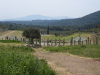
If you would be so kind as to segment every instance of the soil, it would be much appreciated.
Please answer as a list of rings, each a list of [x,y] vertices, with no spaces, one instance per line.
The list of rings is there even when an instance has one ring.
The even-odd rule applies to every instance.
[[[100,60],[99,62],[100,59],[95,59],[83,57],[81,57],[67,53],[57,52],[51,52],[47,51],[42,48],[32,48],[37,52],[34,53],[32,53],[40,59],[45,59],[51,67],[54,71],[55,70],[58,75],[100,75]]]

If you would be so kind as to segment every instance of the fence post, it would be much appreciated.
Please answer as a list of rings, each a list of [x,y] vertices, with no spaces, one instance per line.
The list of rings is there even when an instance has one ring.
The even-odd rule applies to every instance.
[[[59,39],[59,47],[60,45],[60,37]]]
[[[56,38],[55,40],[55,47],[56,45]]]
[[[10,37],[9,40],[11,40]]]
[[[88,38],[88,45],[89,43],[89,36]]]
[[[90,40],[90,45],[91,43],[91,38]]]
[[[36,39],[36,46],[37,44],[37,37]]]
[[[65,39],[63,39],[63,46],[65,46]]]
[[[53,40],[51,38],[51,46],[54,46],[52,44]]]
[[[26,42],[26,38],[25,37],[24,42]]]
[[[8,36],[4,38],[6,39],[4,40],[8,40]]]
[[[47,40],[47,47],[48,45],[48,38]]]
[[[29,41],[30,43],[30,39],[29,37]]]
[[[70,41],[70,47],[71,45],[71,39]]]
[[[39,40],[40,48],[41,46],[41,37]]]
[[[87,45],[87,41],[86,39],[86,43]]]
[[[22,37],[21,40],[22,42]]]
[[[80,45],[81,43],[81,36],[80,38]]]
[[[2,39],[3,41],[3,38]]]
[[[78,40],[78,46],[79,44],[79,38]]]
[[[7,39],[8,41],[8,37],[7,35]]]
[[[73,44],[73,37],[71,37],[70,45],[72,46]]]
[[[33,40],[33,45],[34,43],[34,38]]]
[[[83,46],[83,42],[82,40],[82,44]]]
[[[15,40],[17,40],[17,37],[15,35]]]
[[[18,39],[17,40],[18,42]]]
[[[73,36],[72,38],[72,46],[73,44]]]
[[[98,45],[98,40],[96,36],[96,45]]]
[[[75,42],[76,42],[74,39],[74,45],[75,47]]]
[[[23,41],[24,43],[24,39],[23,37]],[[15,40],[16,40],[16,39],[15,38]]]
[[[44,39],[44,47],[45,45],[45,37]]]
[[[48,39],[48,47],[49,45],[49,37]]]

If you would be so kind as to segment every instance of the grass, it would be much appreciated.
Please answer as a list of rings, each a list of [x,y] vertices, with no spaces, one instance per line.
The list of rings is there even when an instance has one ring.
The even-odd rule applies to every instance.
[[[25,47],[21,46],[23,47],[15,46],[8,46],[10,45],[6,46],[2,45],[0,47],[0,75],[55,75],[56,73],[52,70],[44,59],[39,60],[39,59],[34,56],[32,55],[34,54],[29,53],[25,54],[27,53],[22,53],[25,52],[27,51],[28,52],[33,50],[30,48]],[[33,51],[34,53],[34,50]]]
[[[46,38],[45,39],[46,41],[49,37],[49,40],[53,39],[53,40],[57,39],[58,41],[60,37],[61,40],[65,39],[65,41],[67,41],[71,40],[71,37],[75,38],[79,36],[79,34],[79,33],[76,33],[71,35],[65,36],[58,36],[56,37],[55,35],[47,36],[41,36],[42,39]],[[81,37],[82,35],[82,37],[87,39],[87,37],[92,35],[92,33],[83,33],[81,34],[80,35]]]
[[[12,33],[8,36],[14,35],[19,37],[22,38],[22,32],[24,31],[14,30],[16,31]]]
[[[53,39],[53,40],[57,39],[58,41],[59,37],[62,41],[64,38],[66,42],[67,41],[71,40],[71,37],[75,38],[78,37],[79,33],[76,33],[71,35],[65,36],[58,36],[56,37],[55,35],[47,36],[41,36],[41,39],[44,39],[44,37],[46,41],[49,37],[49,40]],[[26,38],[22,36],[23,31],[16,30],[16,31],[10,34],[9,36],[14,35],[21,38]],[[88,39],[86,38],[92,34],[93,33],[81,33],[80,35],[85,38]],[[28,38],[25,39],[28,41]]]
[[[100,58],[100,45],[77,45],[73,46],[69,46],[61,47],[62,46],[56,47],[47,47],[49,46],[43,48],[46,49],[48,51],[61,52],[66,52],[70,53],[74,55],[77,55],[85,57],[98,58]]]
[[[5,45],[16,46],[22,46],[23,44],[23,46],[27,44],[25,43],[1,43],[0,41],[0,46],[3,45],[7,46]]]
[[[14,46],[6,45],[0,45],[0,49],[5,51],[7,51],[5,50],[12,51],[25,52],[35,52],[32,48],[28,47],[20,46],[16,46],[12,45]]]
[[[9,36],[14,35],[20,38],[24,38],[26,37],[22,36],[23,31],[19,30],[14,30],[16,31],[10,34],[9,35]],[[26,41],[28,41],[28,38],[26,38]]]
[[[0,36],[7,33],[11,32],[13,30],[7,30],[9,31],[1,32],[0,31]]]
[[[13,40],[0,40],[0,42],[5,43],[22,43],[24,42]]]

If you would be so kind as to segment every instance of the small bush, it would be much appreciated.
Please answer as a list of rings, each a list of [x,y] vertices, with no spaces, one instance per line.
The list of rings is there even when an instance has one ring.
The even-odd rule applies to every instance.
[[[54,34],[56,37],[60,35],[58,33],[54,33]]]

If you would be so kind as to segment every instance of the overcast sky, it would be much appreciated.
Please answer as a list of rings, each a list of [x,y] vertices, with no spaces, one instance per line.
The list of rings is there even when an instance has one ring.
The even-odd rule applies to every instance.
[[[35,15],[40,14],[40,15],[53,17],[58,16],[67,16],[71,18],[78,18],[86,15],[100,10],[100,0],[0,0],[0,20],[5,19],[10,19],[15,18],[22,17],[30,15]]]

